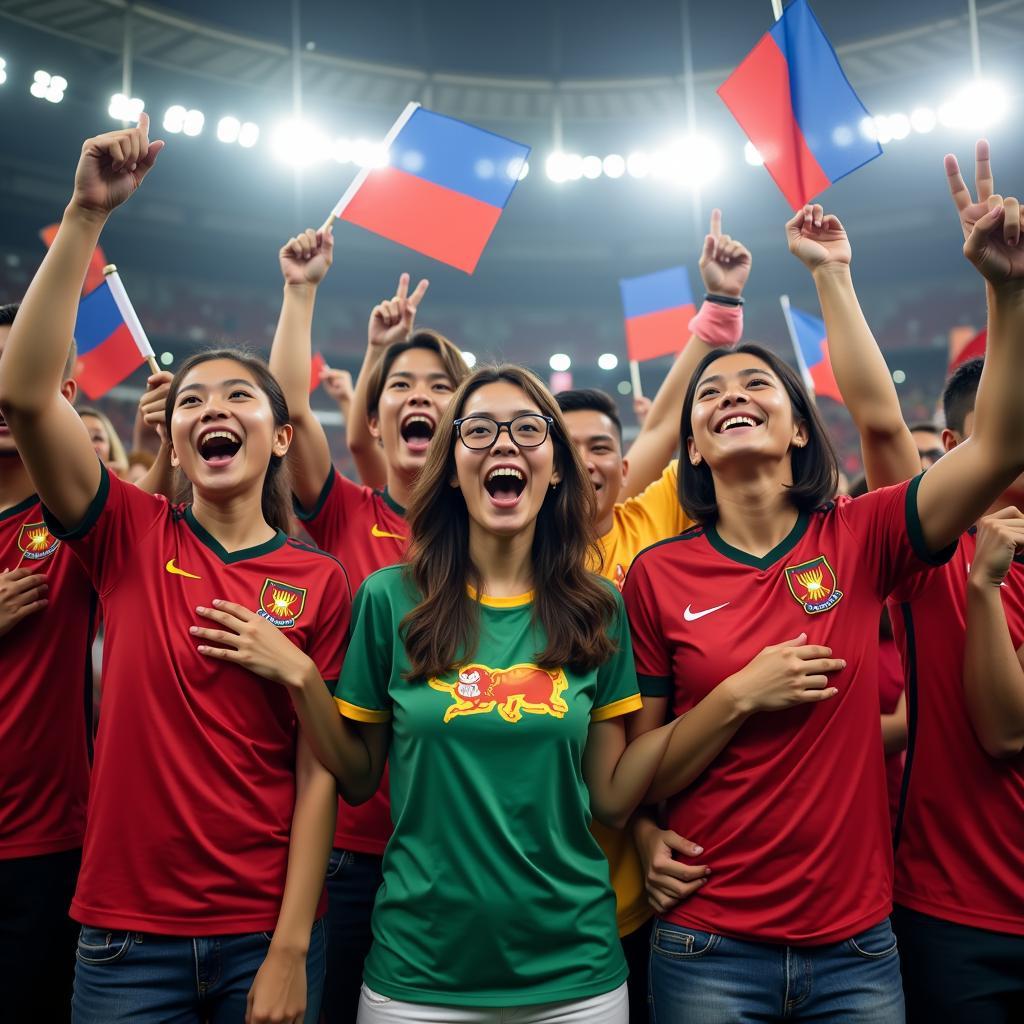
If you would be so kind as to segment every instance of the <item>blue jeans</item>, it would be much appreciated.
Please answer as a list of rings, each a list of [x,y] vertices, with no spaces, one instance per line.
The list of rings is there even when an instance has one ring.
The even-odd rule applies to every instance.
[[[335,849],[331,853],[327,873],[328,906],[327,923],[327,974],[323,998],[323,1017],[326,1024],[352,1024],[356,1019],[359,1005],[364,962],[372,944],[371,918],[377,892],[382,882],[382,858],[378,855]]]
[[[771,945],[738,940],[661,921],[655,922],[650,967],[653,1024],[749,1024],[793,1020],[840,1024],[903,1024],[905,1017],[896,939],[887,918],[853,938],[828,945],[806,947]]]
[[[152,935],[83,926],[79,937],[72,1004],[72,1024],[240,1024],[245,1018],[247,994],[271,944],[269,933],[189,938]],[[315,1024],[318,1018],[325,972],[325,925],[319,920],[313,927],[307,961],[307,997],[306,1024]]]

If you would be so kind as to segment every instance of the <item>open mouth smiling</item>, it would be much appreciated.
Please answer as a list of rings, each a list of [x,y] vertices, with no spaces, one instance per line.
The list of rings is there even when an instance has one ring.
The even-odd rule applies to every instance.
[[[754,428],[760,425],[764,421],[760,421],[753,417],[745,414],[738,414],[727,417],[716,429],[715,432],[720,434],[725,433],[731,430],[743,428]]]
[[[493,504],[499,507],[514,507],[518,502],[526,486],[527,482],[525,473],[517,467],[505,465],[492,468],[485,477],[484,486],[490,497]]]
[[[198,452],[205,462],[211,465],[219,466],[228,464],[238,452],[242,445],[242,440],[235,431],[225,428],[218,428],[205,432],[199,439],[197,446]]]
[[[402,438],[411,451],[418,452],[425,452],[435,432],[436,425],[431,418],[421,413],[415,413],[406,417],[401,423],[400,432]]]

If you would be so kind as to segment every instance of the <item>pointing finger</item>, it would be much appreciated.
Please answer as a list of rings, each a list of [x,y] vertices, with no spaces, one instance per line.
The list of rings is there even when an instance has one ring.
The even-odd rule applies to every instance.
[[[716,238],[721,234],[722,218],[721,210],[718,207],[711,210],[710,227],[710,235]]]

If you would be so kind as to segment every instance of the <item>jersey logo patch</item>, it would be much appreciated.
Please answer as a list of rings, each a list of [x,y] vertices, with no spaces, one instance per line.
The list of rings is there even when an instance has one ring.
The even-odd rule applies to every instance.
[[[50,533],[44,522],[22,524],[18,539],[18,546],[24,559],[33,560],[40,560],[54,554],[61,542]]]
[[[807,614],[817,614],[831,610],[845,595],[838,588],[835,574],[824,555],[820,555],[811,560],[785,569],[786,581],[793,596]]]
[[[280,628],[293,627],[304,609],[307,589],[298,587],[269,578],[267,578],[261,591],[259,615]]]
[[[407,538],[398,534],[386,531],[380,529],[378,525],[375,522],[371,528],[371,535],[375,538],[380,538],[393,539],[404,542]]]
[[[490,713],[496,706],[500,717],[511,724],[519,722],[524,712],[532,714],[547,714],[560,719],[568,712],[568,706],[561,695],[568,687],[568,681],[561,669],[555,671],[543,670],[532,664],[518,664],[506,669],[494,669],[478,664],[471,664],[460,670],[457,681],[450,683],[434,678],[428,680],[429,687],[452,696],[453,702],[445,711],[444,720],[446,724],[460,716]]]
[[[165,571],[171,574],[178,575],[190,579],[200,580],[201,577],[179,568],[175,563],[177,559],[171,558],[165,565]]]
[[[728,606],[729,602],[725,602],[719,605],[699,611],[693,611],[692,606],[688,604],[683,614],[685,621],[690,622],[698,620],[723,608]]]

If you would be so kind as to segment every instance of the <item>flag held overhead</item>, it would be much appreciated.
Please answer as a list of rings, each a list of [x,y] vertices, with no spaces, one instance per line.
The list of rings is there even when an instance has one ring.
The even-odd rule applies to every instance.
[[[780,300],[790,333],[797,362],[805,385],[817,397],[827,397],[844,404],[831,364],[825,326],[822,320],[812,315],[790,306],[788,296],[782,296]]]
[[[794,1],[717,92],[764,160],[764,164],[793,210],[800,207],[836,181],[882,154],[878,142],[865,136],[860,125],[868,113],[848,81],[830,43],[806,0]]]
[[[410,103],[386,136],[387,165],[362,169],[333,211],[334,217],[357,225],[471,274],[520,176],[531,147]]]
[[[80,300],[74,332],[79,358],[75,376],[82,389],[90,399],[99,398],[118,384],[148,359],[153,372],[157,371],[154,352],[115,268],[111,265],[105,268],[105,281]]]
[[[625,319],[627,355],[631,361],[639,362],[679,352],[689,337],[689,323],[695,314],[695,305],[685,267],[680,266],[637,277],[619,280]]]

